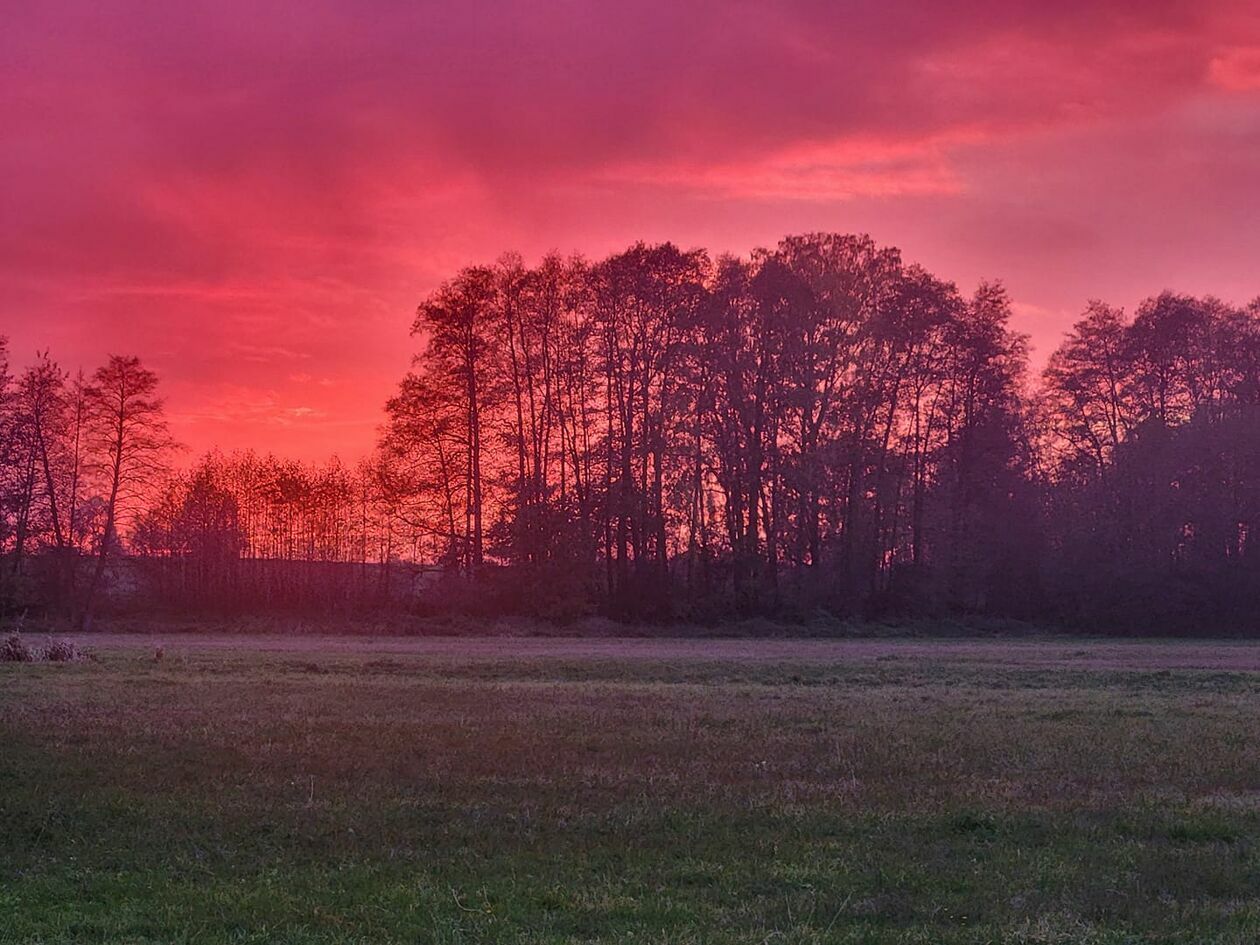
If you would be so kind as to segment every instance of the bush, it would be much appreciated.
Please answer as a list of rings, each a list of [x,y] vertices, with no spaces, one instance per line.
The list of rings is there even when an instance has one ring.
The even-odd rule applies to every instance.
[[[40,648],[30,646],[20,633],[12,632],[0,641],[0,662],[76,662],[88,657],[76,643],[60,639],[50,639],[44,647]]]
[[[84,653],[77,645],[70,641],[54,639],[49,641],[43,652],[43,659],[52,662],[74,662],[84,659]]]
[[[25,643],[20,634],[15,632],[10,634],[0,642],[0,662],[31,662],[35,660],[37,654]]]

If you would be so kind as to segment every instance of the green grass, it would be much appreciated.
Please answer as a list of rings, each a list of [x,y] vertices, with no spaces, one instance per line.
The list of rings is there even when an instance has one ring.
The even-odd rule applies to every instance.
[[[1173,642],[1126,649],[1094,642],[979,642],[960,649],[931,641],[759,651],[653,644],[641,650],[610,642],[595,656],[570,643],[427,648],[308,640],[295,650],[190,637],[168,638],[162,662],[142,639],[88,639],[99,661],[70,665],[0,665],[0,942],[722,943],[1253,942],[1260,940],[1260,666],[1249,649],[1228,665],[1198,664]]]

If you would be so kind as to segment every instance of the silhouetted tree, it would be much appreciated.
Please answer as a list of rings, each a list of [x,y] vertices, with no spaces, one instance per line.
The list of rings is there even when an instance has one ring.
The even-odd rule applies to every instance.
[[[0,532],[4,604],[73,598],[75,556],[95,552],[81,616],[88,622],[112,560],[129,549],[153,577],[156,596],[174,606],[359,610],[409,599],[419,607],[574,616],[596,610],[633,619],[739,614],[1002,614],[1132,628],[1255,625],[1260,606],[1260,299],[1245,307],[1166,292],[1140,303],[1132,320],[1103,302],[1091,302],[1032,385],[1025,339],[1011,329],[1011,302],[1000,284],[983,283],[971,297],[864,236],[818,233],[788,238],[743,260],[641,242],[597,262],[548,255],[532,267],[515,254],[462,270],[420,304],[412,327],[421,351],[388,404],[377,452],[357,464],[301,463],[269,455],[211,453],[172,478],[165,471],[169,443],[153,376],[133,358],[114,358],[85,385],[42,354],[13,382],[0,340]],[[49,557],[72,563],[39,591],[30,578]]]
[[[96,541],[96,560],[81,612],[81,627],[90,626],[108,557],[117,549],[119,524],[123,516],[134,511],[165,470],[169,453],[175,445],[169,434],[162,401],[156,395],[158,378],[134,357],[112,356],[106,364],[95,372],[85,394],[86,420],[85,428],[94,472],[102,481],[105,498],[103,523]]]

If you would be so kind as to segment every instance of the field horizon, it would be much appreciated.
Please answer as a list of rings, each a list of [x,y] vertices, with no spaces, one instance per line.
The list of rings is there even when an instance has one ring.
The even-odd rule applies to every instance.
[[[327,613],[290,613],[282,612],[235,615],[148,613],[101,615],[88,630],[56,616],[11,617],[0,634],[18,633],[26,636],[90,641],[133,637],[212,638],[216,637],[389,639],[393,638],[655,640],[808,640],[837,642],[870,640],[1113,641],[1180,641],[1206,644],[1260,642],[1260,637],[1250,627],[1221,624],[1209,632],[1155,626],[1143,631],[1033,620],[978,616],[865,619],[822,614],[800,619],[756,615],[646,621],[614,619],[600,614],[562,619],[510,614],[492,615],[445,613],[426,615],[387,612],[354,617]]]

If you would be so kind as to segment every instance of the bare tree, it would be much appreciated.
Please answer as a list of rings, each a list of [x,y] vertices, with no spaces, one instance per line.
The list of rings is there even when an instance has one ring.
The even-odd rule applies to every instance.
[[[108,558],[119,547],[119,526],[122,519],[135,510],[147,492],[153,489],[168,466],[167,461],[176,444],[169,433],[162,400],[156,396],[159,378],[135,357],[111,356],[106,364],[95,372],[86,393],[86,432],[93,469],[101,481],[105,498],[104,521],[96,542],[96,561],[81,611],[80,626],[85,629],[90,627]]]

